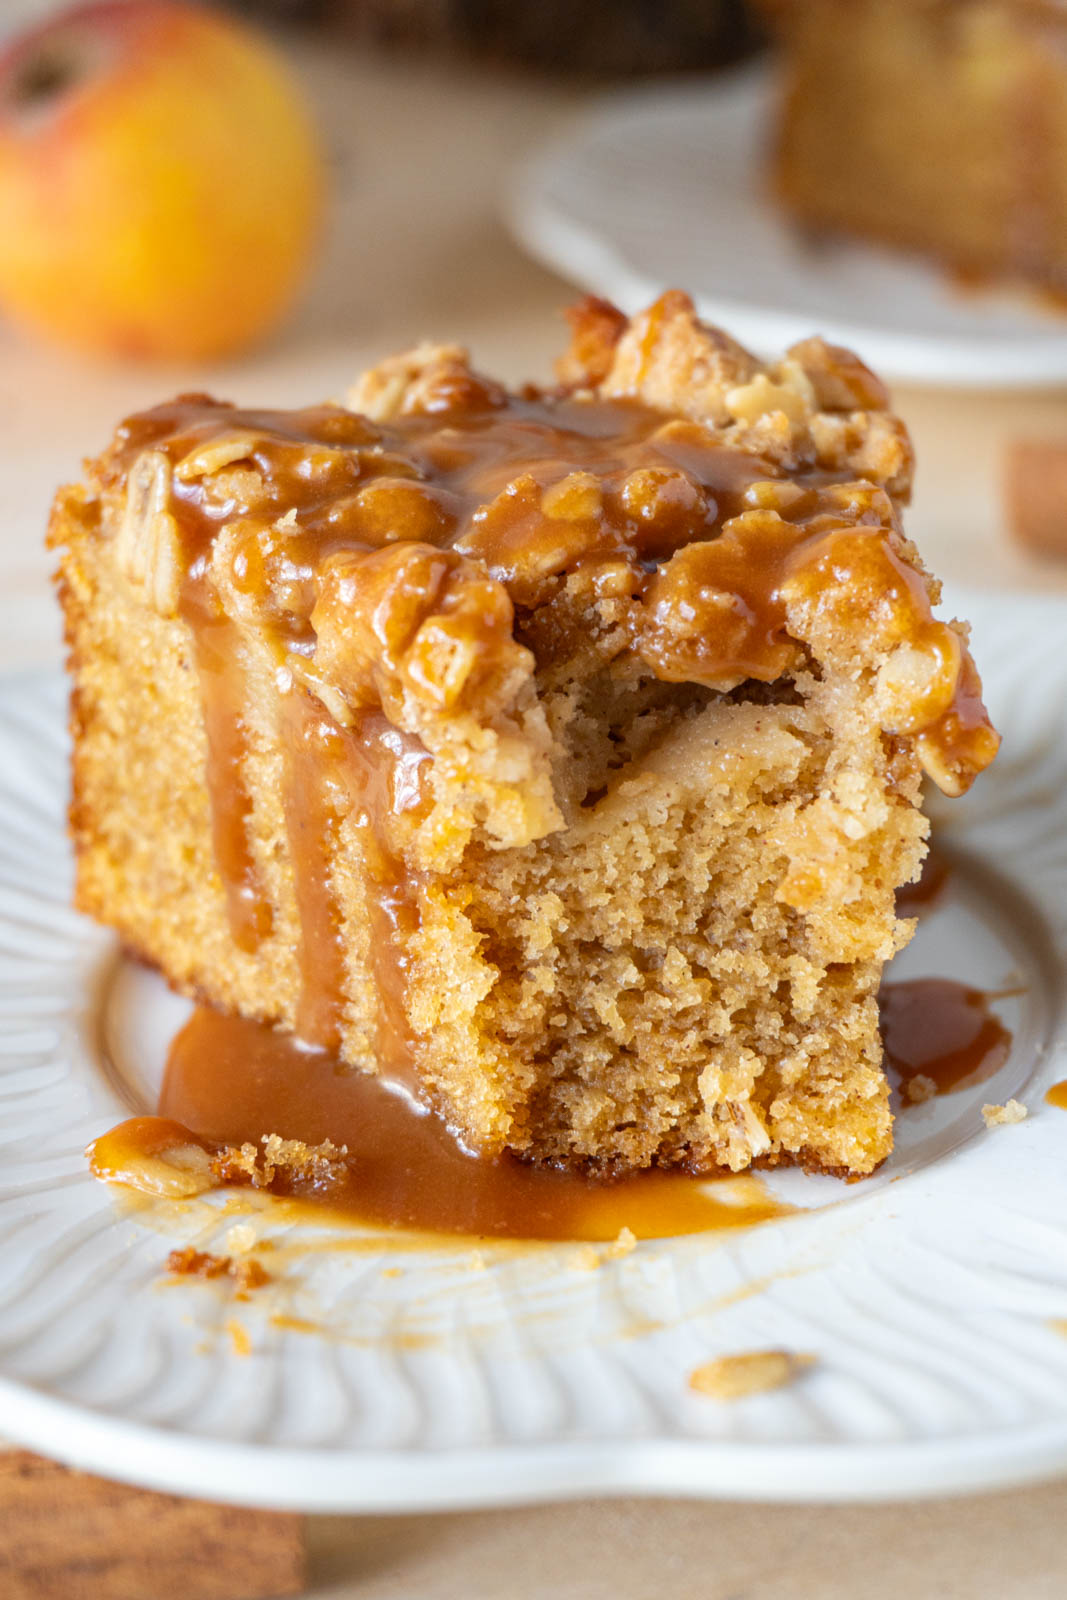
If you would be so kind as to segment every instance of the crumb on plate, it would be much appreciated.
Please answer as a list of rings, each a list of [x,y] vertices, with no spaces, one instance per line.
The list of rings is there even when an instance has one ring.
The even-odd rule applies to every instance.
[[[694,1369],[689,1376],[689,1387],[700,1393],[725,1402],[776,1389],[792,1382],[800,1372],[814,1363],[816,1358],[813,1354],[796,1353],[780,1349],[769,1349],[720,1356]]]
[[[1020,1123],[1028,1116],[1028,1108],[1016,1099],[1012,1098],[1002,1105],[986,1104],[982,1106],[982,1116],[987,1128]]]

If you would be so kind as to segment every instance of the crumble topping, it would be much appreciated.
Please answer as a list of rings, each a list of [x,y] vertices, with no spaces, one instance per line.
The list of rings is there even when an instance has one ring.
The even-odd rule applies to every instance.
[[[725,335],[700,323],[687,297],[674,291],[629,323],[593,301],[578,310],[560,388],[511,394],[473,372],[459,348],[423,346],[370,372],[350,395],[353,410],[327,405],[296,412],[247,411],[192,395],[127,420],[98,468],[107,492],[122,499],[120,565],[162,614],[202,618],[209,588],[273,640],[279,672],[313,690],[343,727],[380,712],[435,757],[422,812],[422,855],[456,853],[479,826],[496,846],[525,844],[563,825],[549,779],[550,736],[531,681],[585,649],[623,675],[697,684],[725,693],[745,681],[770,682],[805,671],[812,659],[870,679],[886,736],[914,739],[921,764],[946,793],[961,793],[997,750],[962,627],[932,617],[938,591],[900,530],[898,511],[911,492],[912,448],[877,379],[850,353],[809,338],[766,367]],[[469,773],[469,815],[430,818],[435,786],[453,790],[458,772]]]

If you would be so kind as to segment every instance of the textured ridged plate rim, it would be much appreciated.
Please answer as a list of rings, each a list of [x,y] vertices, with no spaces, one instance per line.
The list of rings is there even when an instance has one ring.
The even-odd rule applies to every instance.
[[[667,287],[685,285],[702,314],[766,358],[814,332],[854,349],[887,379],[907,383],[1006,389],[1057,386],[1067,378],[1067,328],[1062,313],[1015,289],[961,290],[937,264],[856,240],[823,240],[814,254],[772,201],[765,163],[773,122],[774,74],[763,66],[713,78],[680,80],[608,94],[522,162],[503,199],[504,218],[518,243],[538,260],[589,292],[606,296],[632,315]]]
[[[1023,1052],[991,1095],[1018,1094],[1032,1110],[1025,1124],[984,1133],[972,1104],[964,1138],[930,1120],[936,1160],[914,1142],[895,1170],[843,1193],[828,1180],[795,1180],[830,1205],[722,1239],[652,1241],[592,1272],[573,1272],[560,1246],[471,1266],[463,1250],[393,1258],[387,1242],[350,1258],[310,1257],[289,1312],[315,1306],[327,1339],[271,1330],[256,1308],[238,1308],[253,1334],[253,1356],[239,1357],[222,1336],[229,1307],[210,1285],[158,1286],[168,1240],[206,1237],[198,1214],[173,1238],[141,1215],[121,1216],[85,1172],[81,1146],[123,1109],[100,1055],[101,998],[116,969],[115,941],[67,909],[71,870],[61,822],[66,790],[62,686],[57,678],[0,682],[0,1435],[80,1467],[152,1487],[228,1501],[316,1511],[453,1509],[622,1493],[805,1502],[921,1497],[1003,1487],[1067,1471],[1067,1320],[1067,1116],[1041,1103],[1045,1086],[1067,1074],[1059,1014],[1067,949],[1067,665],[1056,659],[1067,611],[1061,600],[967,595],[956,603],[975,622],[975,648],[1006,743],[1000,763],[968,799],[943,809],[954,849],[996,862],[1018,905],[1034,910],[1018,952],[1048,948]],[[820,1366],[793,1388],[721,1408],[686,1391],[685,1375],[701,1358],[766,1345],[815,1349]],[[958,952],[994,973],[1003,950]]]
[[[724,1446],[656,1440],[620,1447],[614,1444],[459,1450],[442,1461],[412,1453],[377,1452],[340,1460],[333,1452],[241,1447],[166,1435],[30,1394],[0,1378],[4,1425],[13,1439],[76,1468],[146,1488],[227,1503],[319,1514],[464,1510],[616,1496],[667,1497],[805,1504],[945,1498],[1042,1482],[1067,1472],[1067,1435],[1060,1424],[1036,1428],[1023,1433],[991,1432],[972,1441],[964,1461],[955,1442],[877,1448]]]

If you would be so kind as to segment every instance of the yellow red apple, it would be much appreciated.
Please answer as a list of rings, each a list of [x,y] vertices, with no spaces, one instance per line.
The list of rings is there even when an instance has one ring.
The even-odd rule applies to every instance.
[[[322,160],[312,124],[281,56],[254,31],[209,9],[172,0],[92,0],[45,20],[0,52],[0,310],[63,343],[106,355],[177,360],[213,358],[240,349],[270,329],[287,309],[303,277],[315,242],[323,195]]]

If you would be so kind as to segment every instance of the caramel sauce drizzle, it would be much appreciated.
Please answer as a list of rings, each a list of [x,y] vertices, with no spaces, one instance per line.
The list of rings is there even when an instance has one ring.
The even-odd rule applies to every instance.
[[[211,802],[212,835],[215,861],[225,891],[230,929],[236,945],[245,952],[254,952],[273,927],[273,909],[250,844],[252,804],[245,777],[248,743],[245,721],[247,697],[237,629],[213,599],[209,584],[187,582],[180,613],[191,628],[203,707],[207,745],[205,777]]]
[[[931,978],[884,983],[880,992],[881,1023],[887,1069],[904,1091],[904,1102],[909,1102],[908,1086],[921,1078],[930,1081],[937,1095],[952,1094],[982,1084],[995,1075],[1008,1058],[1013,1035],[990,1009],[990,994],[949,979]]]
[[[339,906],[327,870],[342,815],[342,787],[337,772],[343,758],[343,736],[321,707],[304,690],[296,688],[282,699],[281,731],[286,761],[284,803],[300,931],[299,965],[301,984],[295,1031],[305,1043],[327,1050],[337,1050],[341,1041],[344,956]]]
[[[273,1183],[274,1191],[296,1196],[308,1208],[306,1216],[446,1234],[536,1240],[614,1240],[625,1226],[639,1239],[735,1229],[787,1214],[792,1208],[775,1200],[755,1177],[700,1182],[685,1174],[651,1171],[612,1181],[523,1164],[508,1153],[490,1161],[467,1153],[440,1119],[394,1085],[343,1066],[332,1052],[306,1048],[295,1038],[249,1020],[199,1007],[172,1043],[157,1116],[131,1119],[97,1140],[91,1150],[92,1171],[108,1181],[141,1186],[143,1160],[192,1144],[214,1155],[272,1133],[316,1147],[327,1141],[346,1148],[342,1161],[330,1160],[328,1175],[287,1181],[283,1172]]]
[[[328,879],[325,841],[332,840],[347,817],[359,829],[364,876],[365,910],[369,926],[368,959],[379,1001],[375,1057],[379,1071],[415,1090],[418,1084],[412,1039],[405,1010],[407,940],[417,926],[417,879],[403,869],[388,841],[384,819],[421,804],[421,772],[429,756],[418,743],[391,726],[380,713],[364,712],[352,728],[341,729],[312,695],[296,687],[284,698],[283,733],[288,765],[285,802],[301,930],[300,968],[303,980],[296,1031],[302,1040],[329,1052],[338,1050],[341,1042],[346,951],[338,895]]]
[[[627,400],[507,396],[471,376],[434,408],[378,424],[334,406],[287,412],[241,410],[194,396],[130,418],[120,430],[109,471],[120,477],[146,448],[164,452],[175,469],[173,495],[187,573],[207,570],[219,531],[237,529],[233,580],[254,599],[281,649],[315,655],[310,619],[332,560],[359,556],[377,578],[404,549],[454,551],[462,578],[491,576],[522,612],[550,602],[566,575],[580,572],[626,603],[634,647],[658,677],[722,687],[747,678],[771,682],[804,654],[787,630],[787,597],[857,627],[856,604],[871,608],[872,627],[891,604],[911,644],[942,656],[952,692],[906,729],[937,750],[949,781],[962,788],[996,749],[973,666],[952,631],[933,618],[924,580],[903,551],[892,502],[882,489],[808,463],[791,467],[723,443],[704,427]],[[377,657],[362,667],[366,679],[343,686],[357,703],[379,703],[390,650],[390,619],[376,615]],[[475,615],[464,622],[475,647],[493,648],[500,620]],[[433,612],[434,593],[390,595],[403,613]]]
[[[217,1160],[224,1181],[235,1173],[227,1152],[243,1145],[257,1147],[268,1132],[313,1148],[340,1147],[319,1169],[290,1176],[281,1168],[269,1187],[304,1206],[306,1216],[432,1233],[533,1240],[614,1240],[624,1227],[641,1239],[744,1228],[791,1212],[754,1177],[700,1181],[683,1172],[645,1171],[612,1181],[523,1163],[507,1152],[494,1159],[476,1158],[464,1150],[444,1123],[400,1083],[347,1068],[335,1054],[253,1021],[199,1006],[171,1044],[157,1115],[131,1118],[90,1146],[91,1171],[100,1179],[137,1188],[154,1187],[144,1168],[192,1146]],[[1004,1064],[1012,1036],[989,1009],[989,995],[951,980],[929,979],[886,984],[880,993],[888,1070],[902,1086],[921,1075],[945,1095],[984,1083]],[[1067,1082],[1048,1091],[1049,1103],[1067,1108]]]

